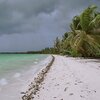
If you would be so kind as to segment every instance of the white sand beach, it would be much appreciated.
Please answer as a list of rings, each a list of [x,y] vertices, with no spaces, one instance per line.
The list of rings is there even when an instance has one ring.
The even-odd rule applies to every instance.
[[[55,56],[55,60],[49,71],[45,77],[44,81],[41,83],[39,91],[38,91],[35,96],[34,94],[31,96],[35,97],[31,100],[100,100],[100,60],[90,59],[83,59],[68,57],[59,56]]]

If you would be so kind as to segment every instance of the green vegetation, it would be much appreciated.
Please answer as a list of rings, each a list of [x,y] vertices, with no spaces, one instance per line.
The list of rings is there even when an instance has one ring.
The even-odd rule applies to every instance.
[[[87,57],[100,57],[100,13],[96,11],[96,7],[97,8],[95,5],[91,5],[93,6],[90,6],[83,11],[79,16],[75,16],[72,20],[72,22],[70,26],[71,30],[70,32],[66,32],[62,38],[61,40],[57,38],[55,43],[54,44],[54,49],[59,55],[59,53],[61,54],[74,56]]]

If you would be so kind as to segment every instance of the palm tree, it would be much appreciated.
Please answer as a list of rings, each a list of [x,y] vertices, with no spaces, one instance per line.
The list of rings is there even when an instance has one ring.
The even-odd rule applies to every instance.
[[[60,48],[61,44],[60,46],[61,43],[59,38],[57,37],[54,43],[54,48],[56,53],[59,54],[60,52]]]
[[[68,36],[65,41],[67,47],[69,46],[70,48],[70,52],[71,50],[73,54],[73,51],[75,56],[77,55],[80,56],[78,55],[83,56],[98,56],[96,55],[100,56],[100,13],[96,13],[95,9],[97,8],[97,7],[93,5],[84,10],[82,14],[79,16],[75,16],[72,21],[71,25],[70,25],[72,32],[71,31],[69,35],[68,33]]]

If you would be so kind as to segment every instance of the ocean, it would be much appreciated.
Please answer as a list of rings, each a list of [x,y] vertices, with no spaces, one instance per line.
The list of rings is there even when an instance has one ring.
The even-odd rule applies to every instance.
[[[35,66],[40,62],[48,57],[48,55],[38,54],[0,54],[0,98],[2,98],[2,100],[16,100],[19,98],[15,99],[17,98],[13,96],[17,94],[16,93],[18,93],[17,88],[15,93],[15,94],[12,95],[12,94],[8,92],[11,91],[13,93],[16,86],[20,86],[24,84],[25,83],[24,79],[25,81],[25,78],[28,78],[30,75],[31,74],[27,71],[32,69],[32,76],[36,70],[37,68],[38,70],[38,66]],[[26,75],[26,76],[24,75],[25,73]],[[27,80],[29,79],[26,79]],[[19,93],[20,95],[20,92]]]
[[[36,64],[40,61],[46,57],[47,57],[47,55],[43,55],[33,54],[0,54],[0,78],[2,78],[2,76],[6,76],[6,75],[11,73],[14,72],[14,73],[19,72],[23,70],[26,70],[27,69],[32,65]]]

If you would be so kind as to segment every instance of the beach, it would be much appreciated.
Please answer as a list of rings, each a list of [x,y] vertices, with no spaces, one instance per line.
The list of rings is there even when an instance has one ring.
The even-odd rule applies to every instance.
[[[28,100],[100,100],[100,60],[92,59],[83,59],[70,57],[60,56],[54,55],[55,59],[50,69],[46,74],[43,81],[39,86],[39,87],[36,93],[34,95],[34,93],[30,95],[32,97]]]
[[[0,88],[0,99],[5,100],[67,100],[100,100],[100,77],[99,79],[100,73],[100,59],[92,59],[76,58],[64,56],[57,55],[49,56],[39,62],[38,61],[37,57],[34,62],[35,64],[30,67],[28,68],[30,69],[25,70],[21,73],[15,73],[11,78],[9,81],[2,79],[0,81],[0,86],[3,86],[1,87]]]

